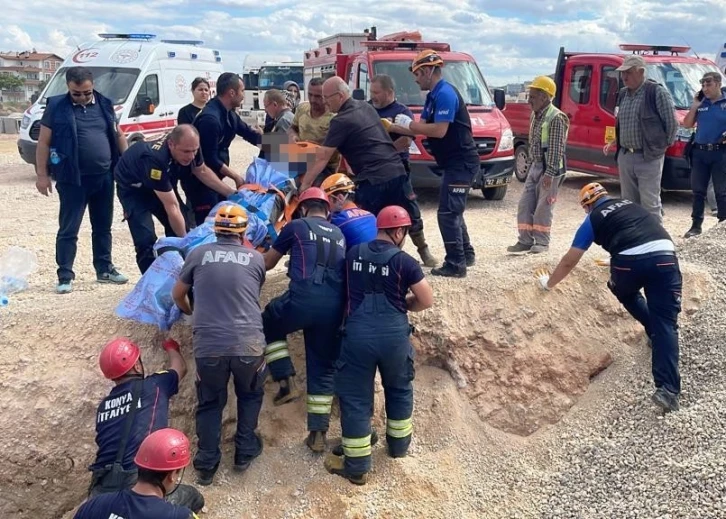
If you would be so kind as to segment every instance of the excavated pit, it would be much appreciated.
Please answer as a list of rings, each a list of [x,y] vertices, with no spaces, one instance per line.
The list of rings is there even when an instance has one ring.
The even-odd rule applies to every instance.
[[[514,286],[483,289],[466,282],[433,282],[437,300],[435,308],[411,318],[417,329],[414,341],[417,351],[417,440],[425,446],[435,435],[450,434],[462,423],[480,420],[504,432],[527,437],[548,424],[554,424],[575,404],[595,376],[610,365],[622,349],[646,344],[641,330],[605,288],[607,269],[578,268],[564,284],[545,295],[530,281],[517,280]],[[0,462],[0,512],[9,517],[26,518],[60,517],[81,503],[89,482],[87,467],[95,455],[94,433],[95,407],[111,387],[97,369],[97,354],[110,336],[127,335],[140,344],[148,372],[162,368],[165,358],[156,329],[111,317],[117,298],[110,296],[92,300],[92,292],[79,304],[57,309],[52,316],[38,316],[33,313],[32,294],[20,299],[3,320],[0,332],[4,353],[0,362]],[[301,455],[305,418],[304,400],[277,409],[271,405],[272,384],[269,380],[259,428],[265,442],[264,473],[275,486],[276,474],[285,474],[285,481],[276,483],[287,490],[288,480],[309,476],[308,469],[290,462],[290,456],[274,456],[275,451]],[[172,400],[171,423],[194,439],[194,410],[196,402],[190,328],[179,324],[171,332],[183,345],[190,372],[181,384],[180,394]],[[685,269],[684,314],[693,313],[706,295],[706,277],[702,271]],[[290,345],[303,387],[305,376],[301,337],[295,334]],[[229,452],[234,419],[234,397],[232,392],[225,416],[225,456]],[[288,279],[272,275],[265,286],[263,300],[282,291]],[[331,496],[316,517],[325,517],[346,499]],[[383,397],[378,386],[374,424],[384,424]],[[448,371],[456,384],[438,394],[442,373],[434,367]],[[274,513],[274,497],[258,502],[257,514]],[[208,502],[225,495],[225,480],[209,491]],[[432,495],[443,490],[431,481]],[[440,431],[446,421],[447,432]]]

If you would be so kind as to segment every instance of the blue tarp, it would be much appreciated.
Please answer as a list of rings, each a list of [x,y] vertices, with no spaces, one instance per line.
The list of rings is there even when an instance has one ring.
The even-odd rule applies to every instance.
[[[183,264],[182,253],[185,257],[189,252],[200,245],[215,242],[216,238],[213,231],[213,219],[220,206],[234,203],[247,209],[249,220],[246,237],[255,248],[276,239],[276,234],[273,226],[284,209],[284,203],[274,190],[263,193],[242,189],[237,193],[230,196],[228,201],[221,202],[212,209],[204,223],[192,230],[184,238],[168,237],[159,238],[154,246],[155,252],[167,248],[178,249],[165,251],[157,257],[152,265],[132,290],[117,306],[115,313],[119,317],[157,326],[163,331],[168,331],[175,322],[181,318],[181,312],[171,299],[171,290],[177,280]],[[295,187],[287,173],[275,170],[263,159],[256,158],[246,171],[246,183],[257,184],[266,189],[273,186],[285,195]]]

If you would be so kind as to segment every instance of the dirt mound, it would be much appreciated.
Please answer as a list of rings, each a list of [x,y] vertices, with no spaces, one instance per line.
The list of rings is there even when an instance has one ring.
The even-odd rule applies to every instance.
[[[227,460],[233,429],[234,396],[227,408],[225,458],[214,487],[205,492],[213,510],[209,517],[230,517],[253,505],[256,517],[278,516],[293,503],[303,517],[339,517],[342,509],[348,510],[347,517],[373,517],[395,515],[397,501],[452,503],[468,492],[451,446],[481,434],[482,421],[507,432],[528,436],[544,425],[556,422],[587,388],[590,379],[612,362],[609,350],[642,340],[642,333],[603,287],[607,276],[607,269],[579,268],[562,287],[543,295],[530,280],[503,291],[501,287],[476,288],[470,283],[434,282],[438,299],[436,308],[413,317],[417,330],[416,433],[411,458],[385,461],[385,446],[376,448],[373,478],[379,466],[386,465],[386,482],[368,489],[383,498],[374,501],[387,509],[373,509],[364,494],[352,494],[348,484],[326,476],[320,459],[311,455],[302,444],[305,418],[304,400],[278,409],[271,405],[272,386],[268,388],[260,422],[266,453],[255,469],[241,476],[232,474]],[[0,512],[13,517],[59,517],[83,500],[89,479],[87,467],[95,455],[94,433],[95,407],[111,387],[97,369],[97,354],[109,337],[127,334],[141,345],[147,371],[161,369],[165,356],[155,329],[111,317],[119,292],[106,288],[89,291],[78,290],[62,300],[66,305],[47,317],[36,315],[34,299],[47,296],[43,292],[20,294],[3,315],[0,336],[5,351],[0,363],[0,415],[7,418],[0,422],[0,484],[5,498],[0,505]],[[172,424],[194,438],[194,410],[196,402],[190,328],[179,324],[171,333],[183,344],[190,370],[171,406]],[[264,289],[264,300],[283,291],[287,278],[271,275]],[[686,276],[691,287],[685,307],[695,307],[702,292],[699,276]],[[294,336],[291,348],[304,385],[304,362],[300,337]],[[374,423],[383,429],[382,393],[377,393]],[[339,433],[338,420],[333,419],[332,437]]]

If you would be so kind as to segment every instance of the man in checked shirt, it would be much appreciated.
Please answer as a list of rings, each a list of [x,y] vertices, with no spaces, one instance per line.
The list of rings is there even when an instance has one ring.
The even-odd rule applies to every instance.
[[[528,174],[519,204],[517,218],[519,237],[516,244],[507,248],[508,253],[542,253],[548,251],[554,206],[559,188],[565,177],[566,169],[565,152],[569,123],[567,116],[552,104],[556,91],[556,86],[553,80],[545,75],[534,79],[530,86],[528,101],[533,111],[530,120],[529,143]]]
[[[665,151],[675,140],[678,125],[675,115],[674,103],[667,89],[661,85],[645,77],[646,62],[640,55],[630,55],[625,58],[622,65],[616,69],[620,73],[624,86],[619,93],[616,111],[616,158],[618,166],[621,189],[621,198],[630,200],[642,206],[652,214],[662,223],[662,209],[660,190]],[[613,143],[609,143],[604,150],[607,155]]]

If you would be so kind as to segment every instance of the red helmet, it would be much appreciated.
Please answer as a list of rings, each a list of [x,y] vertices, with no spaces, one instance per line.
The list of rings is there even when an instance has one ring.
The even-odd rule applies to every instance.
[[[142,441],[133,462],[140,468],[161,472],[177,470],[186,467],[191,459],[189,439],[180,431],[170,428],[165,428],[153,432]]]
[[[311,187],[307,189],[299,196],[298,201],[301,204],[308,200],[316,200],[323,201],[330,209],[330,204],[329,199],[327,195],[321,188],[317,187]]]
[[[391,229],[403,227],[410,227],[412,223],[410,216],[406,210],[400,206],[392,205],[384,208],[380,211],[377,217],[377,229]]]
[[[127,338],[122,337],[114,339],[107,344],[101,352],[99,360],[100,368],[106,378],[114,380],[128,373],[140,357],[140,348]]]

